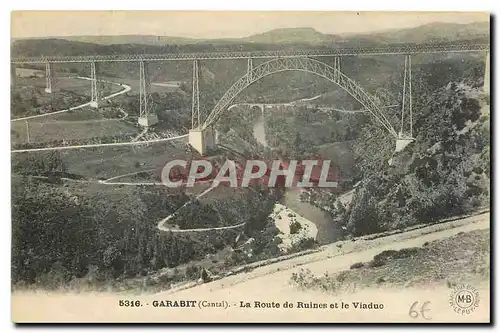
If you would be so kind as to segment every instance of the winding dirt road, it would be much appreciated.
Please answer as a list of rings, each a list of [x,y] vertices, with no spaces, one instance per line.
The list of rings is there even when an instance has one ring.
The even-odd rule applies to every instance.
[[[146,141],[124,142],[93,144],[82,145],[66,146],[49,147],[39,148],[23,149],[15,150],[11,150],[11,153],[18,153],[38,151],[64,150],[72,149],[91,148],[101,147],[120,146],[131,146],[144,145],[152,143],[165,142],[184,138],[188,136],[188,134],[167,138],[157,139]]]
[[[195,232],[202,232],[216,230],[223,230],[236,228],[241,227],[245,225],[245,222],[237,225],[221,227],[200,228],[190,229],[180,229],[168,227],[166,224],[171,218],[175,217],[180,210],[184,209],[192,203],[197,200],[201,198],[217,187],[211,186],[209,188],[199,194],[191,200],[185,203],[178,209],[173,213],[158,222],[157,227],[161,231],[178,233]]]
[[[73,107],[66,109],[58,111],[47,113],[31,116],[12,119],[11,122],[19,121],[24,120],[49,116],[62,113],[71,111],[83,108],[90,105],[91,103],[89,100],[89,102]],[[108,83],[120,86],[124,88],[120,91],[107,96],[103,97],[103,101],[120,95],[129,92],[131,89],[131,87],[125,84],[102,80],[101,82]],[[85,80],[92,80],[91,78],[85,77],[76,77],[76,79]]]

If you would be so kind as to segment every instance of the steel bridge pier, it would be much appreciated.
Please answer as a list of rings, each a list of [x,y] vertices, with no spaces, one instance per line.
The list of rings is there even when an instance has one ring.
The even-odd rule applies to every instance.
[[[412,104],[412,90],[411,85],[412,81],[411,60],[411,55],[406,55],[404,64],[403,87],[403,91],[401,113],[401,127],[397,137],[396,142],[395,152],[399,152],[405,149],[410,143],[414,141],[413,134],[413,127]]]
[[[101,98],[100,94],[101,96],[100,86],[97,77],[97,65],[94,61],[90,63],[91,73],[91,99],[90,106],[94,108],[98,108]]]
[[[215,130],[212,126],[206,127],[202,126],[204,120],[200,111],[199,88],[199,74],[200,76],[199,60],[193,60],[192,81],[192,128],[189,132],[188,138],[189,140],[189,145],[202,155],[205,155],[209,149],[216,147],[217,143]],[[251,66],[251,60],[247,63]]]
[[[159,122],[157,114],[154,111],[154,106],[150,91],[151,91],[150,86],[151,87],[147,65],[148,64],[141,60],[139,63],[140,67],[140,109],[139,113],[138,124],[145,127],[153,126]]]
[[[45,92],[47,93],[51,93],[60,91],[59,87],[57,87],[56,80],[55,72],[53,67],[53,63],[47,62],[46,65],[46,85]]]

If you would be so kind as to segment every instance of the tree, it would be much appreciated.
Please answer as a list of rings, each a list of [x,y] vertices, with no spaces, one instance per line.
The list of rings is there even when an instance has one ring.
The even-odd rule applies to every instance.
[[[354,200],[347,227],[348,231],[355,236],[358,236],[380,232],[379,223],[379,218],[376,207],[377,201],[368,191],[369,190],[363,188],[355,194]]]

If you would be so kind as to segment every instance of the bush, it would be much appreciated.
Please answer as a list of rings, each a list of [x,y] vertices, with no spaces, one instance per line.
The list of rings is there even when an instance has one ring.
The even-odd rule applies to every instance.
[[[188,279],[193,279],[198,278],[200,273],[200,268],[197,266],[195,265],[191,265],[187,267],[185,273],[185,277]]]
[[[373,260],[372,260],[368,263],[368,267],[373,268],[380,267],[386,264],[388,261],[386,257],[379,257],[375,256]]]
[[[405,248],[398,251],[394,250],[387,250],[380,253],[374,256],[372,261],[368,264],[370,268],[375,267],[379,267],[384,265],[390,261],[390,260],[410,257],[416,254],[419,250],[419,248],[414,247],[412,248]]]
[[[296,234],[301,230],[302,226],[298,221],[294,221],[292,222],[291,222],[289,227],[290,229],[290,234]]]
[[[318,244],[315,239],[310,237],[311,238],[304,238],[302,239],[298,242],[293,245],[290,251],[291,252],[298,252],[306,250],[315,248]]]
[[[359,262],[352,264],[350,267],[350,269],[356,269],[363,268],[365,266],[364,263],[360,262]]]
[[[336,275],[337,276],[332,276],[327,273],[324,274],[324,276],[320,277],[315,276],[309,269],[302,269],[297,273],[293,273],[290,280],[290,284],[297,286],[298,288],[303,290],[312,289],[318,290],[322,292],[335,293],[339,292],[342,286],[346,280],[348,275],[348,272],[342,272]]]

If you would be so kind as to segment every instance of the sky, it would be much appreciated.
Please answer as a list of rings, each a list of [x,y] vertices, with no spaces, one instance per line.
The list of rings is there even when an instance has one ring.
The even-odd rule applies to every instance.
[[[368,32],[399,28],[408,28],[435,22],[466,23],[489,20],[488,14],[477,12],[289,12],[241,12],[175,11],[13,11],[11,17],[11,38],[92,35],[151,35],[202,38],[235,38],[248,36],[279,28],[311,27],[322,33],[335,34]]]

